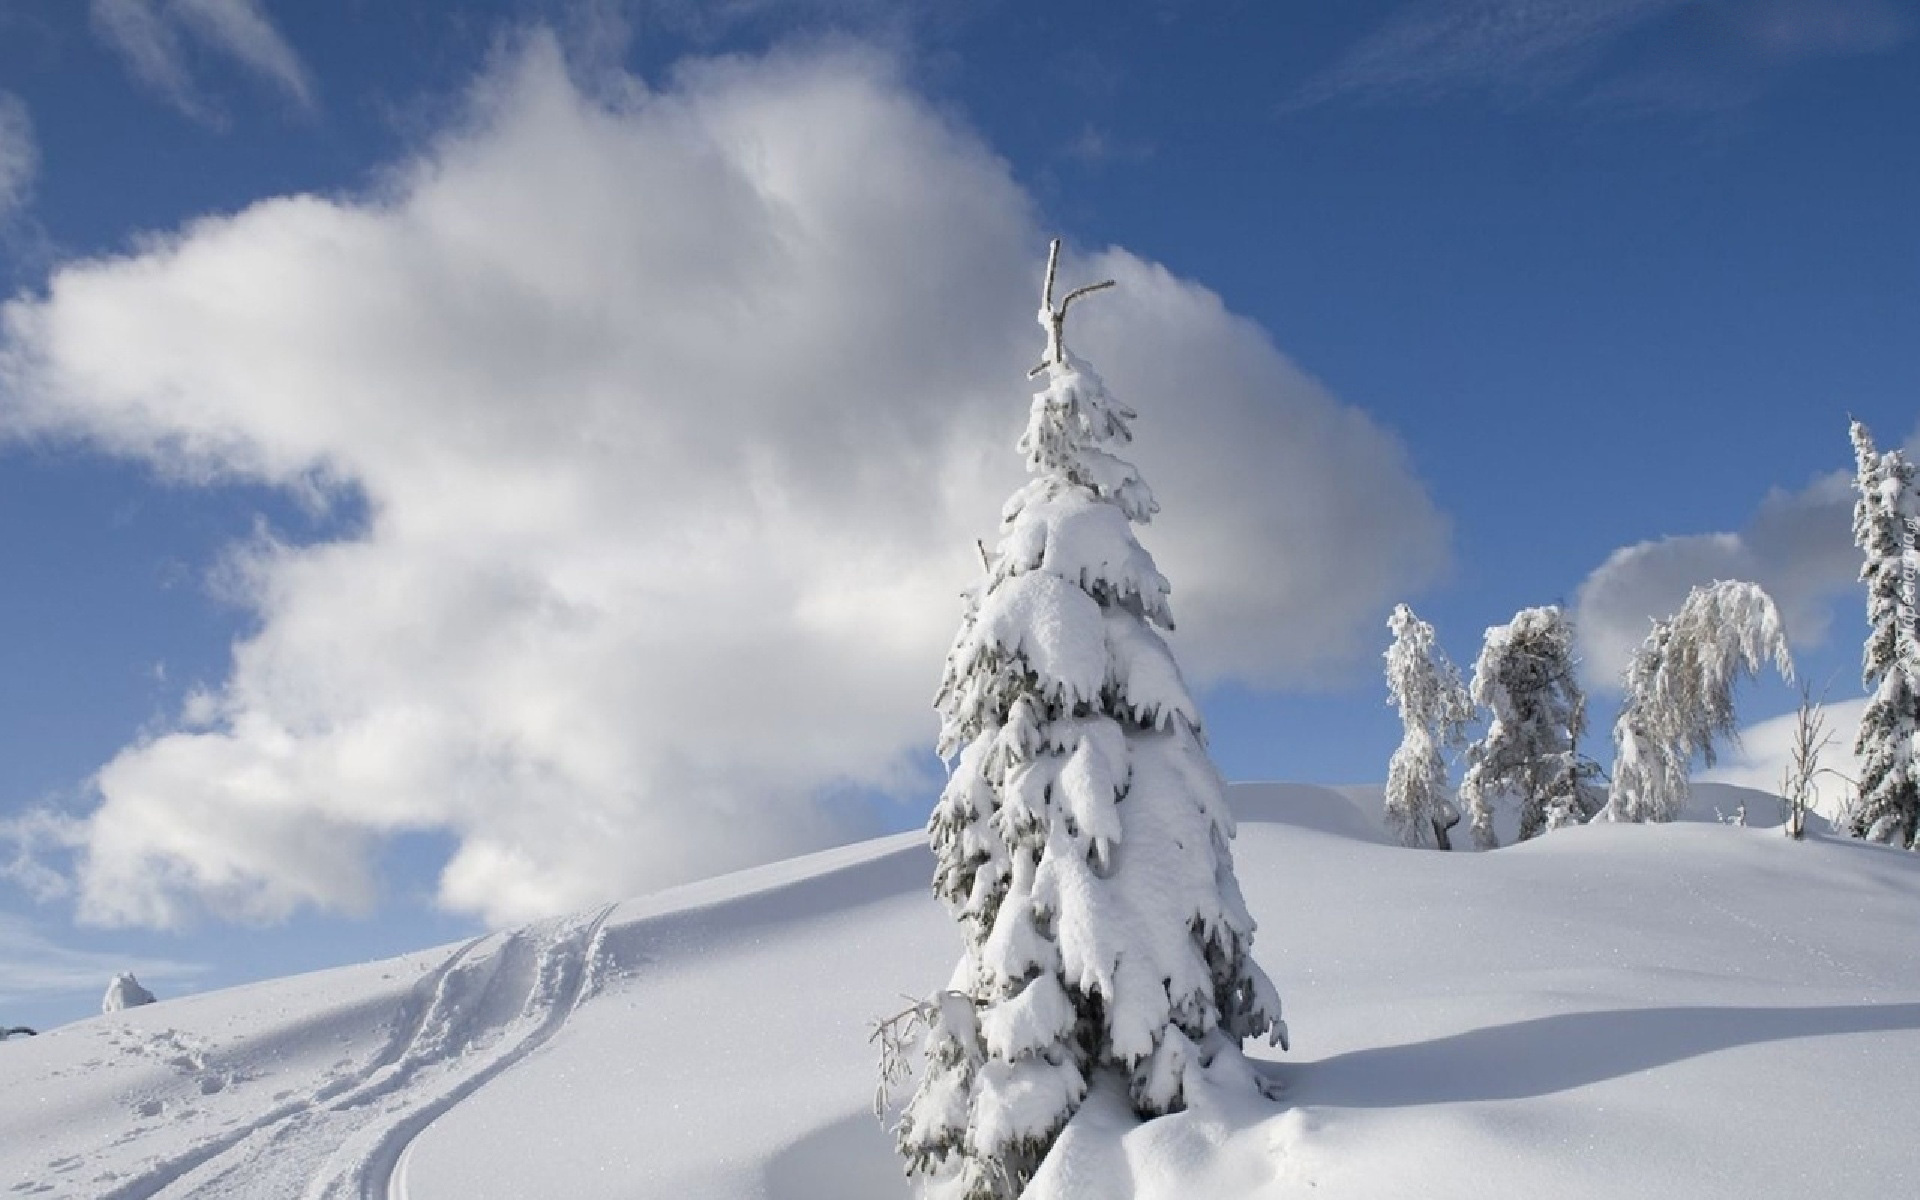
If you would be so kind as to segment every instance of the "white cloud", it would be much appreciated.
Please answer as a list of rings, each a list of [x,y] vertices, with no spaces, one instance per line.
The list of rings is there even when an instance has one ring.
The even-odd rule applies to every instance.
[[[1256,683],[1314,682],[1359,659],[1375,669],[1385,608],[1414,581],[1431,579],[1442,567],[1448,530],[1413,473],[1401,446],[1360,411],[1342,405],[1278,351],[1260,327],[1228,312],[1219,298],[1121,250],[1109,250],[1087,265],[1088,279],[1115,278],[1120,287],[1075,309],[1072,344],[1093,360],[1121,397],[1138,409],[1136,461],[1163,501],[1164,510],[1141,536],[1174,583],[1175,645],[1187,669],[1207,679],[1236,678]]]
[[[1854,585],[1860,561],[1851,536],[1851,474],[1843,471],[1824,476],[1799,492],[1771,491],[1746,527],[1738,532],[1665,537],[1618,549],[1581,584],[1575,603],[1584,674],[1594,687],[1616,688],[1633,651],[1645,637],[1653,621],[1675,613],[1692,587],[1724,579],[1747,580],[1765,588],[1780,608],[1792,644],[1801,648],[1820,644],[1826,636],[1833,598]]]
[[[1747,786],[1779,794],[1796,736],[1797,714],[1788,713],[1758,722],[1740,731],[1738,744],[1728,749],[1714,768],[1700,772],[1699,779]],[[1860,773],[1853,747],[1868,699],[1863,697],[1823,706],[1825,729],[1830,738],[1818,759],[1823,772],[1814,780],[1815,810],[1832,821],[1839,814]]]
[[[90,0],[90,20],[95,33],[121,57],[137,80],[156,91],[185,114],[199,120],[214,121],[218,116],[195,82],[183,31],[209,50],[226,57],[284,93],[304,109],[314,107],[314,89],[304,64],[254,0]]]
[[[459,845],[439,884],[443,903],[499,922],[564,909],[839,840],[870,828],[848,790],[925,794],[939,662],[1003,499],[1017,482],[1043,232],[1003,162],[906,91],[883,62],[853,52],[707,63],[612,107],[580,93],[549,39],[538,37],[478,88],[471,117],[363,202],[284,198],[196,225],[131,257],[72,265],[4,312],[0,425],[76,436],[187,479],[356,488],[367,500],[366,528],[325,545],[240,547],[229,579],[259,619],[225,682],[188,707],[178,727],[126,748],[100,772],[78,878],[85,917],[171,924],[201,909],[268,920],[302,905],[361,908],[377,900],[371,850],[397,830],[448,830]],[[1143,536],[1174,582],[1182,655],[1203,677],[1266,684],[1315,678],[1371,645],[1382,610],[1439,568],[1446,531],[1391,436],[1327,395],[1209,292],[1119,250],[1065,265],[1071,280],[1112,272],[1122,288],[1076,309],[1075,344],[1140,413],[1138,456],[1167,511]]]
[[[4,224],[22,208],[31,192],[39,165],[39,155],[31,118],[25,106],[16,96],[0,91],[0,226]]]

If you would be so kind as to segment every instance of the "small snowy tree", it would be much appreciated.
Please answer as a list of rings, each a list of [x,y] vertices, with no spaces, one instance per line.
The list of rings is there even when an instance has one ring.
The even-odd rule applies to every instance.
[[[1468,692],[1473,703],[1490,711],[1490,726],[1470,748],[1460,796],[1469,813],[1476,844],[1486,850],[1499,845],[1493,824],[1494,800],[1506,794],[1518,799],[1520,809],[1519,838],[1525,841],[1549,829],[1587,821],[1601,805],[1593,780],[1598,770],[1578,753],[1578,743],[1585,724],[1585,699],[1574,675],[1573,626],[1559,606],[1523,609],[1509,624],[1488,628]]]
[[[1390,760],[1385,796],[1385,822],[1405,846],[1451,849],[1448,832],[1461,816],[1447,796],[1447,767],[1442,750],[1460,745],[1475,710],[1458,671],[1436,644],[1433,626],[1417,617],[1406,604],[1397,605],[1387,624],[1394,640],[1385,654],[1389,703],[1398,709],[1403,725],[1403,739]]]
[[[110,983],[103,997],[102,1013],[111,1013],[156,1002],[156,998],[151,992],[141,985],[131,972],[123,972],[116,975]]]
[[[1915,849],[1920,830],[1920,775],[1914,760],[1916,730],[1920,730],[1920,651],[1916,646],[1916,531],[1915,470],[1900,450],[1878,453],[1867,428],[1857,420],[1850,426],[1857,464],[1853,535],[1864,556],[1860,579],[1867,584],[1869,633],[1863,652],[1863,684],[1873,693],[1861,721],[1856,744],[1862,771],[1849,825],[1854,836]]]
[[[1179,1109],[1203,1071],[1249,1080],[1239,1046],[1249,1036],[1285,1037],[1278,995],[1251,955],[1254,926],[1234,877],[1230,848],[1233,826],[1193,701],[1159,629],[1172,629],[1167,584],[1131,531],[1158,509],[1146,483],[1112,450],[1128,441],[1130,413],[1061,341],[1067,308],[1086,288],[1054,306],[1055,241],[1039,314],[1048,342],[1020,451],[1033,478],[1008,501],[985,582],[971,593],[938,696],[941,756],[958,760],[928,826],[937,861],[934,888],[962,928],[965,951],[946,990],[925,1004],[924,1074],[895,1131],[909,1174],[928,1177],[930,1192],[976,1200],[1006,1200],[1019,1194],[1099,1074],[1114,1076],[1143,1118]]]
[[[1692,589],[1678,613],[1656,625],[1635,653],[1625,677],[1626,700],[1613,732],[1617,752],[1604,819],[1615,821],[1671,821],[1678,817],[1689,794],[1689,767],[1696,754],[1710,766],[1716,759],[1716,740],[1733,736],[1737,728],[1731,690],[1741,677],[1757,675],[1770,659],[1785,679],[1792,680],[1792,664],[1780,616],[1770,596],[1754,583],[1720,581]]]
[[[1669,805],[1676,816],[1689,787],[1687,760],[1680,755],[1675,740],[1654,727],[1651,711],[1659,706],[1653,699],[1636,705],[1635,697],[1656,697],[1660,692],[1667,645],[1673,635],[1670,622],[1658,622],[1633,654],[1624,678],[1628,700],[1614,726],[1615,757],[1608,800],[1599,817],[1611,821],[1670,820]]]

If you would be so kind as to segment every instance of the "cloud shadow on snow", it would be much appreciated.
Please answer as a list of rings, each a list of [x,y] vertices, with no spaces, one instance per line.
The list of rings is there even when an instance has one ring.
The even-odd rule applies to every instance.
[[[1616,1010],[1564,1014],[1483,1028],[1428,1041],[1356,1051],[1282,1070],[1289,1104],[1353,1108],[1407,1107],[1451,1103],[1521,1099],[1551,1094],[1742,1046],[1816,1036],[1920,1030],[1920,1003],[1875,1005],[1761,1008],[1703,1006]]]

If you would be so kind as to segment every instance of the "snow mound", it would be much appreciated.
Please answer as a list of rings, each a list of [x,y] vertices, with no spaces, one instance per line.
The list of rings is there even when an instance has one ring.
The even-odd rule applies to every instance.
[[[1774,816],[1763,794],[1701,786],[1697,822],[1574,828],[1485,855],[1387,845],[1376,820],[1380,791],[1270,784],[1233,787],[1239,871],[1253,915],[1302,914],[1256,944],[1288,998],[1295,1051],[1255,1062],[1284,1099],[1197,1088],[1187,1112],[1139,1125],[1114,1096],[1090,1096],[1034,1184],[1032,1198],[1211,1198],[1687,1195],[1707,1199],[1920,1195],[1920,1167],[1906,1151],[1912,1081],[1920,1071],[1920,962],[1907,949],[1920,899],[1920,859],[1881,847],[1718,822],[1744,796],[1750,820]],[[16,1195],[40,1197],[514,1197],[899,1200],[908,1194],[887,1136],[873,1119],[872,1024],[954,960],[959,938],[927,891],[932,857],[912,833],[816,855],[603,910],[394,959],[116,1012],[0,1046],[0,1175]]]
[[[1301,784],[1268,782],[1231,785],[1227,795],[1237,821],[1287,825],[1299,829],[1371,843],[1387,844],[1388,840],[1377,816],[1381,809],[1381,787],[1341,789]]]
[[[140,984],[131,972],[121,972],[114,977],[105,992],[102,1002],[102,1014],[108,1014],[157,1002],[154,994]]]

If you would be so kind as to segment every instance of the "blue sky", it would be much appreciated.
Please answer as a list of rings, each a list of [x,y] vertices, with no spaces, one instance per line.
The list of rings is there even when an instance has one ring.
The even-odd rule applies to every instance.
[[[1484,627],[1538,602],[1576,605],[1595,676],[1693,581],[1754,576],[1788,611],[1804,676],[1851,699],[1860,627],[1845,530],[1848,413],[1893,446],[1913,436],[1920,385],[1920,8],[1887,0],[1430,0],[1345,5],[733,3],[292,6],[239,0],[109,0],[58,6],[0,1],[0,252],[12,304],[0,336],[0,670],[0,989],[8,1021],[80,1016],[119,964],[148,964],[162,994],[399,950],[590,898],[918,821],[937,782],[926,709],[973,536],[989,536],[1024,402],[1035,253],[1055,231],[1070,241],[1069,274],[1118,274],[1121,297],[1090,302],[1080,347],[1139,412],[1140,458],[1167,512],[1142,538],[1166,567],[1222,767],[1231,778],[1378,779],[1398,733],[1376,676],[1387,606],[1409,599],[1466,665]],[[1746,694],[1754,720],[1791,706],[1771,683]],[[799,597],[783,621],[758,625],[756,594]],[[1588,750],[1605,761],[1609,700],[1599,695]]]

